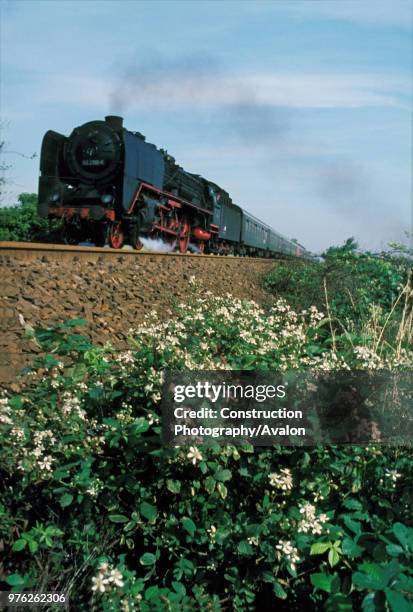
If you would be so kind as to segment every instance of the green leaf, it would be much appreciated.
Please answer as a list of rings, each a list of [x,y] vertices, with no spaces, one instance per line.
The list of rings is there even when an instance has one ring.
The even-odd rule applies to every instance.
[[[413,602],[409,601],[399,592],[386,588],[385,591],[386,598],[390,606],[391,612],[413,612]]]
[[[351,558],[353,558],[357,557],[363,552],[363,548],[361,547],[357,544],[351,538],[347,537],[345,537],[342,544],[342,550],[343,554]]]
[[[223,482],[227,481],[231,479],[232,475],[231,470],[227,469],[218,468],[215,473],[214,476],[215,480]]]
[[[73,499],[73,495],[69,494],[70,493],[66,493],[60,498],[59,502],[62,508],[64,508],[68,506],[72,503]]]
[[[225,499],[227,496],[228,491],[226,487],[222,482],[218,482],[217,485],[217,489],[222,499]]]
[[[386,546],[386,550],[389,555],[393,557],[396,557],[404,553],[404,549],[399,545],[393,544],[389,544]]]
[[[399,574],[396,581],[392,586],[397,589],[401,591],[403,591],[413,595],[413,578],[409,577],[404,574]]]
[[[149,601],[152,599],[153,599],[159,595],[159,588],[157,585],[153,585],[149,587],[148,587],[145,592],[145,600]]]
[[[245,540],[242,540],[238,545],[238,551],[241,555],[245,556],[249,556],[253,553],[253,549],[251,545]]]
[[[376,564],[372,564],[364,563],[361,567],[365,573],[358,572],[354,572],[352,577],[352,581],[355,586],[361,588],[366,589],[381,590],[386,586],[387,582],[383,575],[383,571],[381,567]]]
[[[182,597],[186,595],[186,589],[183,583],[176,581],[172,581],[172,586],[176,592],[177,593],[182,596]]]
[[[181,487],[181,482],[177,480],[168,479],[166,485],[168,490],[173,493],[176,494],[180,493]]]
[[[103,397],[104,393],[104,390],[100,387],[92,387],[88,389],[88,395],[90,399],[94,400],[98,400]],[[119,423],[117,423],[118,425],[119,427]]]
[[[109,515],[109,519],[111,522],[118,523],[125,523],[129,521],[129,518],[124,515],[118,514],[112,514],[114,515]]]
[[[273,584],[273,591],[276,597],[280,599],[285,600],[287,597],[287,593],[278,581]]]
[[[20,551],[24,549],[26,545],[26,540],[21,538],[15,541],[12,548],[13,551]]]
[[[336,548],[331,548],[328,554],[328,561],[331,567],[333,567],[339,562],[340,558],[339,554]]]
[[[388,584],[401,573],[401,569],[400,565],[396,559],[393,559],[382,568],[382,572],[383,578],[386,582],[386,584]]]
[[[195,569],[194,565],[190,560],[185,558],[181,558],[178,564],[179,568],[183,571],[185,575],[192,575]]]
[[[312,545],[310,550],[310,554],[313,555],[322,554],[328,550],[332,547],[332,543],[330,542],[317,542]]]
[[[272,572],[268,571],[264,571],[261,576],[263,582],[272,583],[274,583],[276,580],[275,576]]]
[[[157,508],[154,506],[144,501],[140,505],[140,512],[142,516],[143,516],[150,521],[152,521],[156,519],[157,513]]]
[[[75,467],[76,466],[80,463],[80,460],[73,462],[57,467],[53,474],[53,475],[56,480],[60,480],[69,476],[71,468]]]
[[[369,592],[364,598],[362,602],[362,608],[363,612],[381,612],[386,609],[385,604],[385,596],[383,591],[378,591],[374,592]]]
[[[30,540],[28,544],[30,552],[34,554],[37,550],[38,550],[39,546],[38,542],[34,540]],[[50,544],[48,543],[48,539],[46,538],[45,542],[50,546],[54,545],[53,544],[50,540]]]
[[[327,575],[323,573],[316,573],[310,575],[310,579],[313,586],[330,594],[332,591],[331,587],[334,579],[334,575]]]
[[[215,489],[216,485],[216,481],[215,480],[212,476],[208,476],[205,480],[204,486],[205,486],[206,491],[210,494],[212,494]]]
[[[343,505],[347,508],[353,510],[362,510],[362,506],[361,502],[353,498],[349,498],[345,500],[344,499]]]
[[[185,516],[182,520],[182,524],[185,530],[193,537],[194,535],[196,530],[196,526],[194,522],[189,518]]]
[[[152,553],[147,552],[142,555],[139,560],[140,563],[145,566],[150,566],[155,564],[156,562],[156,556]]]
[[[22,408],[23,403],[23,399],[22,396],[16,395],[14,395],[8,399],[8,403],[11,408],[15,409],[19,410],[18,409]]]
[[[257,536],[261,535],[262,525],[258,523],[251,523],[247,525],[246,526],[246,533],[248,537]]]
[[[353,610],[353,606],[351,600],[342,593],[336,593],[328,598],[325,605],[325,612],[350,612]]]
[[[357,535],[359,535],[362,531],[362,527],[360,523],[360,522],[354,520],[349,517],[349,516],[345,515],[343,518],[344,524],[352,531]]]
[[[46,355],[44,359],[44,364],[46,368],[50,367],[54,367],[58,365],[59,361],[59,360],[51,355]]]
[[[396,522],[393,526],[392,530],[394,534],[399,541],[402,545],[402,546],[407,548],[411,544],[412,546],[412,552],[413,550],[413,529],[411,529],[402,524],[403,523]]]
[[[25,584],[25,580],[21,575],[16,573],[17,574],[12,574],[6,578],[6,582],[11,586],[18,586],[23,585]]]
[[[148,430],[150,426],[148,422],[144,417],[139,417],[141,418],[136,419],[134,423],[131,426],[131,432],[136,435],[139,434],[146,432]]]
[[[306,353],[311,356],[316,355],[317,355],[323,352],[323,348],[317,345],[315,345],[309,344],[311,345],[307,345],[305,348]]]

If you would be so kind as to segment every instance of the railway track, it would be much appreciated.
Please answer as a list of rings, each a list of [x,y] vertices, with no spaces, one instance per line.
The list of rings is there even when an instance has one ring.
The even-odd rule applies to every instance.
[[[37,243],[6,241],[0,241],[0,255],[6,255],[35,256],[39,254],[53,254],[65,256],[80,256],[86,257],[90,256],[127,257],[142,257],[153,256],[157,257],[198,258],[217,259],[230,258],[231,260],[248,261],[258,261],[268,263],[273,263],[279,259],[269,258],[242,257],[230,255],[226,256],[209,254],[170,252],[160,252],[143,249],[139,251],[127,246],[120,249],[114,249],[106,247],[86,246],[72,246],[61,244]]]

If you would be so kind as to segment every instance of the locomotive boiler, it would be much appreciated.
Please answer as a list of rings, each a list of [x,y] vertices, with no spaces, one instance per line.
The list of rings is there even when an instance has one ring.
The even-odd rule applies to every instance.
[[[75,128],[69,137],[50,130],[44,136],[41,150],[39,188],[39,215],[51,218],[63,218],[63,240],[70,245],[91,239],[98,247],[107,244],[118,250],[126,241],[136,249],[142,248],[142,238],[160,239],[184,254],[189,249],[207,253],[265,256],[287,255],[306,256],[307,252],[301,245],[286,238],[235,204],[224,189],[199,175],[187,172],[179,166],[171,155],[147,141],[141,133],[126,130],[121,117],[111,115],[102,120],[91,121]]]

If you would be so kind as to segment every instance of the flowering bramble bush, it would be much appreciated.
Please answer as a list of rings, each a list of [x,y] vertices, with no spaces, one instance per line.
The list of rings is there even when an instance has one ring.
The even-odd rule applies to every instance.
[[[328,319],[314,307],[298,313],[280,299],[267,312],[253,302],[195,294],[190,304],[178,306],[175,318],[163,323],[154,311],[148,314],[146,322],[130,334],[130,351],[94,347],[77,330],[83,321],[75,321],[35,334],[47,354],[26,373],[19,395],[4,394],[0,402],[1,449],[0,454],[1,490],[0,547],[3,551],[0,579],[16,590],[66,591],[79,610],[254,610],[258,609],[411,610],[413,591],[413,495],[411,485],[413,454],[410,449],[372,446],[298,448],[280,447],[254,449],[248,446],[165,448],[160,443],[159,403],[164,369],[259,369],[412,367],[412,354],[407,348],[396,356],[392,350],[376,352],[373,345],[357,346],[344,336],[332,349]]]
[[[358,329],[360,320],[368,317],[373,306],[377,313],[387,316],[407,282],[412,269],[411,260],[413,253],[408,254],[408,250],[396,244],[393,253],[383,253],[379,256],[366,252],[360,252],[354,239],[348,239],[342,246],[329,248],[322,255],[322,263],[296,259],[280,263],[264,276],[263,283],[267,290],[285,298],[295,309],[308,308],[315,305],[319,308],[326,308],[325,287],[328,293],[329,309],[332,316],[350,324],[353,329]],[[400,311],[403,307],[404,299],[397,302]]]

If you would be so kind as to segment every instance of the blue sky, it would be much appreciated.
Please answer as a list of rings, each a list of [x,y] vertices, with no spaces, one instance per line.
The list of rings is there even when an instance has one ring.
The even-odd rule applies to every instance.
[[[316,252],[354,235],[364,248],[378,249],[392,240],[403,240],[412,223],[412,0],[284,0],[256,2],[240,1],[75,1],[1,0],[1,103],[6,151],[4,162],[12,165],[6,176],[9,182],[2,204],[12,203],[21,191],[37,191],[38,162],[13,153],[39,154],[42,136],[49,128],[68,135],[75,126],[110,113],[124,115],[126,128],[143,132],[149,141],[169,150],[184,168],[210,178],[229,191],[234,201],[289,237],[294,237]]]

